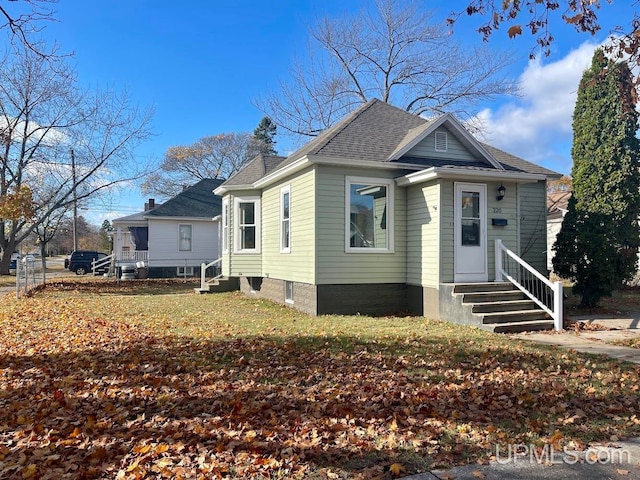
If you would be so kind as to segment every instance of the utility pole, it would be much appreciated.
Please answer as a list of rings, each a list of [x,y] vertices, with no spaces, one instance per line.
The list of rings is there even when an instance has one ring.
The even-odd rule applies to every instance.
[[[76,178],[75,157],[73,148],[70,150],[71,158],[72,174],[72,178],[73,186],[72,184],[73,202],[73,249],[74,251],[78,250],[77,220],[77,201],[76,182]]]

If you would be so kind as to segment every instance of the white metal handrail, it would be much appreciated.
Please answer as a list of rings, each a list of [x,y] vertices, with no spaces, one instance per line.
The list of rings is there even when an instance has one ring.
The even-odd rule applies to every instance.
[[[219,258],[213,261],[208,264],[202,263],[201,266],[201,289],[205,289],[207,284],[206,277],[206,270],[209,268],[221,263],[222,261],[222,257]],[[212,278],[215,279],[222,277],[221,273],[217,275]]]
[[[552,282],[546,278],[525,261],[504,245],[501,239],[495,239],[495,263],[496,281],[508,280],[544,310],[553,318],[555,330],[563,330],[563,287],[560,281]]]
[[[101,258],[93,260],[91,264],[92,271],[95,275],[96,270],[102,267],[104,267],[108,265],[110,266],[112,262],[114,255],[112,254]]]

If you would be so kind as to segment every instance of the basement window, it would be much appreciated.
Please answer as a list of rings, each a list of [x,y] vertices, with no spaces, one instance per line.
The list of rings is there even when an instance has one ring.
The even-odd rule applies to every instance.
[[[185,267],[177,267],[177,276],[180,277],[193,277],[194,273],[194,267],[192,266],[189,266]]]
[[[284,283],[285,297],[285,302],[291,304],[295,303],[294,302],[294,286],[292,281],[285,281]]]

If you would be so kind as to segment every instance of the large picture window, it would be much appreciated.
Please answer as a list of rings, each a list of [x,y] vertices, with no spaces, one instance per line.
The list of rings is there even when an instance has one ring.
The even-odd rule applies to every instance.
[[[192,251],[192,225],[182,224],[179,227],[179,251]]]
[[[240,253],[260,253],[260,199],[255,197],[245,198],[238,198],[235,199],[235,228],[234,232],[235,242],[235,252]]]
[[[281,253],[290,253],[290,230],[291,226],[290,215],[290,186],[281,187],[280,195],[281,199],[280,218],[280,249]]]
[[[347,177],[345,192],[346,202],[345,206],[346,214],[346,252],[393,252],[393,184],[392,180],[358,177]]]

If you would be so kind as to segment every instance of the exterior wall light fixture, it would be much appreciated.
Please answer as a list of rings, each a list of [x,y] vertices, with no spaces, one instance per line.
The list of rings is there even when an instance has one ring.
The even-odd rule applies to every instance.
[[[506,192],[506,188],[501,184],[498,188],[497,190],[498,194],[496,198],[499,202],[500,201],[504,198]]]

